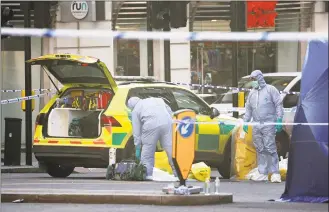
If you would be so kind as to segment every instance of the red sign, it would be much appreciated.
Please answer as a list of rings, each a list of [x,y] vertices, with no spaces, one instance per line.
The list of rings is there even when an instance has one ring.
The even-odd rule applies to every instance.
[[[257,1],[248,1],[247,4],[247,28],[258,28],[262,27],[266,28],[271,27],[275,27],[275,19],[277,15],[275,11],[277,1],[269,1],[265,2]]]

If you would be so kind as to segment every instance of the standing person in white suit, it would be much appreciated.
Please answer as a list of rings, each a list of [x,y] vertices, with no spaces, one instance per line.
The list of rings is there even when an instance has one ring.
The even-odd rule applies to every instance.
[[[260,70],[255,70],[250,75],[253,85],[253,90],[249,93],[246,104],[246,112],[244,116],[244,122],[248,122],[250,121],[258,123],[258,125],[254,125],[252,133],[253,137],[253,142],[257,152],[257,157],[259,176],[258,180],[263,181],[268,181],[268,173],[272,173],[271,182],[281,182],[281,178],[279,170],[279,161],[275,139],[276,132],[282,131],[283,106],[279,91],[273,86],[266,83],[262,73]],[[264,125],[265,122],[278,123],[275,125]],[[243,128],[246,133],[248,129],[248,126],[244,124]]]

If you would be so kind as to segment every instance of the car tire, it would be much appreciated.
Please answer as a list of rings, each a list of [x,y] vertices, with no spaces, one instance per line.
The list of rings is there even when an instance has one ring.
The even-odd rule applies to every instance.
[[[47,164],[46,167],[46,172],[51,176],[55,178],[65,178],[72,174],[74,170],[75,167],[59,165],[57,164]]]
[[[275,142],[276,140],[277,152],[280,159],[281,155],[283,158],[287,158],[287,153],[289,152],[290,140],[289,135],[284,131],[279,132],[281,133],[276,133]]]
[[[230,179],[231,171],[231,143],[232,137],[230,137],[225,147],[224,152],[224,158],[222,162],[219,166],[218,170],[221,175],[224,179]]]

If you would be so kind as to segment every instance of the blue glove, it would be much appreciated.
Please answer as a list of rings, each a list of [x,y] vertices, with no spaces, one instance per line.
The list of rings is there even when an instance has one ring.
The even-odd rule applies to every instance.
[[[141,147],[140,146],[136,146],[135,149],[135,155],[137,160],[140,160],[141,154]]]
[[[276,127],[276,132],[281,132],[282,130],[282,119],[280,118],[278,118],[276,122],[278,124],[274,127]]]
[[[243,129],[247,134],[248,132],[248,125],[244,125],[243,128]]]

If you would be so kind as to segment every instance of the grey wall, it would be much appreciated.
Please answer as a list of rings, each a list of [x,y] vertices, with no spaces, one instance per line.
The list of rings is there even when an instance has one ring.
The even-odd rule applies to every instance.
[[[25,85],[25,72],[24,51],[1,51],[1,71],[0,84],[1,90],[8,89],[24,89]],[[22,118],[22,145],[26,146],[25,145],[25,113],[21,109],[21,103],[13,103],[9,104],[1,105],[1,127],[2,132],[1,139],[2,148],[4,144],[5,132],[5,123],[4,118],[8,117],[13,118]],[[40,56],[41,52],[41,38],[31,38],[32,48],[32,58]],[[34,66],[36,67],[32,67],[32,88],[40,88],[40,67]],[[18,97],[22,96],[20,92],[14,93],[2,93],[1,99],[9,99]],[[35,109],[33,112],[32,122],[34,123],[36,117],[39,111],[39,99],[35,99]],[[34,126],[33,128],[33,134],[34,132]]]

